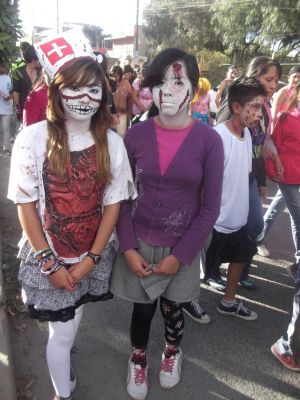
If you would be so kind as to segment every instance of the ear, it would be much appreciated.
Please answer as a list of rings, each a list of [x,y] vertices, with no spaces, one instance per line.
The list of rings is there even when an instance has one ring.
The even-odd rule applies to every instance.
[[[241,105],[237,102],[233,102],[231,108],[232,106],[233,113],[235,114],[239,114],[241,109]]]

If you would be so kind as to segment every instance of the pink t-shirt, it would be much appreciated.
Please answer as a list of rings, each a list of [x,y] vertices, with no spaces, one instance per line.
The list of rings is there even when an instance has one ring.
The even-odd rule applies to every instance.
[[[156,136],[158,147],[159,163],[161,175],[164,175],[166,171],[171,163],[174,157],[192,128],[194,124],[194,122],[188,126],[182,129],[170,129],[162,127],[155,122],[155,126]]]
[[[199,97],[198,101],[195,103],[193,103],[193,107],[192,112],[198,112],[202,114],[207,114],[209,110],[210,97],[208,93],[206,95]]]

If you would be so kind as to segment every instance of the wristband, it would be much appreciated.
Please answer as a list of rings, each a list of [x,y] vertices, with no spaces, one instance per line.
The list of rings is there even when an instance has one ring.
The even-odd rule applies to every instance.
[[[94,264],[95,264],[99,263],[101,259],[101,255],[92,253],[90,252],[89,251],[86,255],[86,256],[91,258],[93,260]]]

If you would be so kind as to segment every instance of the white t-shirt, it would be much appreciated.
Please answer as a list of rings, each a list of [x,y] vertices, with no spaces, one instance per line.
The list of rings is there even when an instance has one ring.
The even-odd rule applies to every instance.
[[[248,128],[244,128],[244,136],[240,138],[236,136],[228,129],[223,122],[214,127],[214,128],[222,138],[224,150],[224,170],[220,213],[218,218],[214,227],[217,231],[228,234],[237,231],[242,227],[246,225],[249,211],[249,174],[252,169],[252,140]]]
[[[12,100],[7,101],[3,99],[2,95],[7,96],[11,95],[12,88],[11,79],[9,75],[5,74],[0,74],[0,115],[12,115],[13,113],[13,104]]]
[[[43,166],[46,154],[47,128],[47,122],[43,121],[26,127],[17,137],[14,145],[12,154],[10,176],[8,194],[8,198],[17,203],[26,203],[38,201],[39,207],[39,212],[43,228],[45,223],[44,219],[45,203],[45,188],[43,178]],[[103,206],[114,204],[131,197],[135,198],[135,190],[130,166],[126,150],[122,139],[110,129],[107,133],[112,176],[112,180],[106,187],[104,191],[102,203]],[[94,140],[89,132],[82,134],[68,135],[70,152],[74,152],[86,149],[94,144]],[[84,255],[83,253],[80,258],[65,259],[69,263],[74,263],[79,261]],[[50,236],[45,232],[48,243],[51,248],[55,252]]]

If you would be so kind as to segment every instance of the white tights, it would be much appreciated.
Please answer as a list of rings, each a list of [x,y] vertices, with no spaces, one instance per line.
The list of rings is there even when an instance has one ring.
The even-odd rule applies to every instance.
[[[69,397],[71,393],[70,392],[70,353],[82,316],[83,310],[83,306],[81,306],[76,310],[74,319],[64,322],[49,322],[49,337],[46,352],[48,366],[53,385],[56,393],[56,395],[63,397]]]

